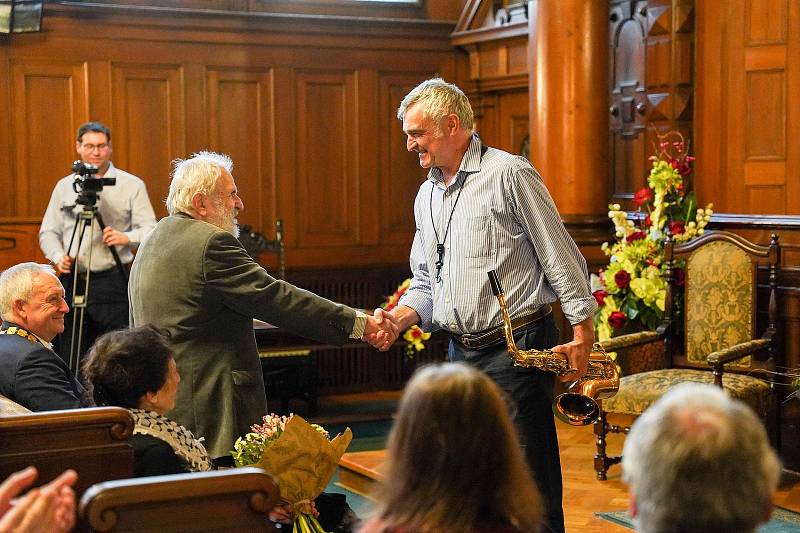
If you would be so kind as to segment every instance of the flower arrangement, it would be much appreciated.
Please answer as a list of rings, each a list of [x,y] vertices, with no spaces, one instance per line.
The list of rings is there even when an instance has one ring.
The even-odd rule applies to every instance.
[[[431,333],[424,332],[419,326],[413,325],[403,333],[403,338],[406,342],[405,351],[406,355],[411,359],[418,352],[425,348],[424,342],[431,338]],[[392,295],[388,296],[386,300],[381,306],[385,311],[390,311],[396,307],[402,295],[407,291],[411,281],[410,279],[406,279],[398,287]]]
[[[278,482],[282,499],[291,505],[294,524],[293,533],[325,533],[313,514],[311,501],[319,496],[330,480],[341,457],[352,439],[352,433],[349,428],[331,440],[327,431],[319,425],[309,423],[298,415],[280,416],[272,414],[263,417],[263,424],[250,426],[252,431],[237,439],[231,454],[237,466],[256,465],[270,473]]]
[[[592,291],[599,305],[595,318],[597,338],[601,341],[625,332],[656,328],[662,319],[665,307],[666,283],[664,256],[664,239],[668,234],[675,242],[686,242],[702,234],[711,218],[713,203],[699,209],[694,193],[687,190],[687,181],[694,158],[688,155],[688,147],[680,133],[673,131],[659,137],[646,187],[635,193],[633,203],[638,210],[632,220],[619,204],[609,204],[609,216],[615,227],[616,242],[602,244],[602,249],[609,258],[608,266],[592,277]],[[685,273],[679,264],[673,273],[679,286]]]

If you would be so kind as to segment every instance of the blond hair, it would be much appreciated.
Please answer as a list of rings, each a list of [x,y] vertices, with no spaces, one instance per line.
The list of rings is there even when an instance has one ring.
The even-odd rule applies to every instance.
[[[403,99],[397,111],[397,118],[402,121],[408,109],[414,105],[420,105],[424,116],[430,118],[438,126],[442,119],[451,114],[458,116],[462,128],[472,133],[474,126],[474,119],[473,112],[468,98],[460,88],[437,77],[422,82],[408,93]]]

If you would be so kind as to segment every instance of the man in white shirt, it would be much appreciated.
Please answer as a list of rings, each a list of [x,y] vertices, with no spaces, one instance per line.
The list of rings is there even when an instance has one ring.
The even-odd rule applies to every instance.
[[[83,163],[97,168],[97,174],[85,179],[112,178],[116,180],[115,185],[105,185],[96,194],[96,209],[106,226],[102,231],[96,218],[85,231],[80,251],[77,250],[79,235],[75,235],[76,217],[87,207],[78,202],[79,194],[73,189],[78,176],[73,174],[63,177],[55,186],[39,232],[40,246],[45,255],[61,272],[68,303],[73,310],[67,315],[64,334],[60,335],[56,351],[67,361],[71,350],[74,309],[72,298],[73,288],[77,286],[77,294],[82,294],[86,281],[86,272],[90,270],[87,307],[84,314],[82,337],[79,353],[83,355],[100,334],[128,326],[127,267],[133,259],[132,251],[152,229],[156,222],[145,184],[140,178],[114,167],[110,159],[112,152],[110,129],[98,122],[88,122],[79,127],[76,137],[76,150]],[[120,272],[111,253],[112,246],[118,253],[124,272]]]

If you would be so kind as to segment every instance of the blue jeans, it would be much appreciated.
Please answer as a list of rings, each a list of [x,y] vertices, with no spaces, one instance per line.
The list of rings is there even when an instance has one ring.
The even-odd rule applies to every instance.
[[[534,368],[515,367],[504,341],[481,349],[471,349],[451,340],[448,353],[450,361],[464,361],[486,373],[504,391],[511,416],[518,433],[526,459],[541,493],[546,510],[547,526],[551,532],[564,533],[564,521],[562,505],[562,486],[561,469],[554,416],[551,409],[555,379],[554,374]],[[540,321],[515,332],[515,341],[519,349],[550,348],[558,343],[559,333],[552,314]]]

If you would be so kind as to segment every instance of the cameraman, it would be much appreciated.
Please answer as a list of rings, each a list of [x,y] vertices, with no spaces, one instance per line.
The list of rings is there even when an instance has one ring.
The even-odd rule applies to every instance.
[[[155,215],[143,181],[137,177],[114,167],[110,160],[112,152],[110,129],[98,122],[88,122],[79,127],[76,137],[76,150],[84,164],[96,166],[99,170],[92,176],[69,175],[59,180],[54,189],[44,216],[39,234],[40,246],[45,255],[62,274],[62,280],[70,310],[66,318],[64,333],[60,335],[55,347],[64,361],[69,361],[73,317],[75,313],[72,300],[74,275],[78,275],[78,294],[82,293],[88,265],[91,269],[89,298],[85,312],[80,355],[84,354],[99,335],[108,331],[128,327],[127,281],[120,275],[109,247],[115,246],[122,263],[127,268],[133,258],[132,251],[152,229],[156,225]],[[105,185],[96,195],[96,206],[106,227],[102,232],[96,219],[92,223],[92,229],[86,229],[80,251],[76,251],[79,235],[73,236],[77,216],[85,207],[77,202],[78,194],[74,188],[89,190],[85,181],[98,178],[116,178],[116,185]]]

